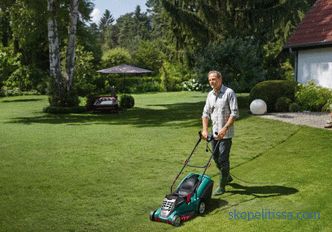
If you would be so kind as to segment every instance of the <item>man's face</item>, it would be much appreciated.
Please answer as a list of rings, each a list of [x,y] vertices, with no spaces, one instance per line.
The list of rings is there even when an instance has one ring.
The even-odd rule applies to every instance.
[[[209,83],[211,87],[215,90],[219,90],[221,87],[222,83],[222,79],[220,77],[219,79],[217,75],[212,73],[212,74],[209,75],[208,78]]]

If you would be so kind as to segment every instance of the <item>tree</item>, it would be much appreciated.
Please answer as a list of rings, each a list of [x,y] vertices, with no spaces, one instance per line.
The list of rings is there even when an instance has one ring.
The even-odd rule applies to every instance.
[[[45,93],[49,79],[47,73],[53,73],[53,71],[59,69],[58,80],[59,86],[63,86],[69,89],[73,87],[73,63],[75,59],[74,50],[72,45],[78,43],[83,46],[83,50],[88,52],[92,50],[94,59],[93,64],[100,61],[101,51],[96,39],[96,30],[87,24],[91,19],[90,14],[93,8],[93,3],[89,0],[77,0],[81,3],[78,5],[76,30],[70,23],[75,16],[69,14],[71,7],[72,0],[59,0],[53,1],[56,12],[53,17],[56,27],[55,33],[59,47],[51,46],[54,49],[53,56],[49,56],[48,27],[45,23],[51,18],[47,9],[48,5],[48,1],[42,0],[2,0],[0,3],[0,47],[4,60],[8,61],[15,60],[17,65],[11,66],[6,66],[7,62],[0,66],[5,69],[1,74],[0,86],[7,88],[21,88],[21,90],[37,90],[41,93]],[[58,63],[58,65],[53,65],[50,71],[50,58],[55,59],[55,57],[59,57],[56,63],[53,59],[53,64]],[[54,54],[59,53],[64,50],[63,47],[67,47],[67,54],[64,53],[60,56]],[[52,86],[55,87],[55,77],[53,80]],[[30,83],[23,85],[19,83]]]
[[[106,9],[102,17],[99,22],[99,28],[102,32],[103,31],[111,26],[114,21],[114,19],[109,10]]]
[[[66,56],[66,63],[67,79],[66,88],[67,86],[67,90],[69,93],[72,89],[72,84],[74,75],[75,59],[75,54],[76,36],[76,32],[78,17],[78,9],[79,1],[77,0],[72,0],[70,6],[70,23],[68,36],[69,36],[68,42],[68,46]]]
[[[224,80],[225,84],[238,92],[247,92],[258,82],[264,80],[265,74],[261,60],[261,53],[255,41],[250,39],[245,40],[240,38],[227,38],[222,44],[220,43],[211,44],[202,51],[198,57],[196,66],[197,68],[197,72],[201,78],[200,81],[203,84],[207,84],[206,74],[211,70],[218,70],[225,76]]]
[[[29,66],[33,66],[38,69],[42,70],[46,70],[49,66],[48,62],[47,39],[47,27],[45,27],[45,22],[47,19],[47,10],[46,12],[47,3],[46,1],[40,0],[31,1],[27,0],[16,0],[11,6],[9,10],[10,12],[10,18],[11,22],[10,25],[12,33],[11,34],[12,39],[8,42],[14,46],[15,52],[22,54],[21,59],[22,64]]]
[[[253,36],[256,41],[260,44],[265,43],[276,36],[281,37],[285,40],[290,33],[290,29],[296,25],[300,21],[303,16],[303,12],[307,10],[316,0],[266,0],[268,1],[256,0],[239,1],[229,0],[209,0],[205,1],[197,0],[192,1],[188,0],[179,1],[167,0],[161,0],[163,8],[171,18],[174,29],[182,30],[182,33],[176,33],[175,35],[182,46],[188,45],[189,37],[193,37],[199,43],[219,41],[226,37],[242,37]]]
[[[49,52],[50,75],[54,80],[53,81],[54,86],[52,86],[52,94],[53,94],[55,98],[57,98],[61,99],[63,94],[62,95],[63,89],[63,83],[60,64],[60,49],[58,32],[58,28],[56,16],[57,10],[56,1],[54,0],[48,0],[48,8],[47,8],[49,12],[48,25],[48,30]]]
[[[14,2],[6,1],[1,1],[0,6],[0,35],[1,41],[3,46],[6,47],[9,45],[9,41],[11,37],[12,34],[10,26],[10,8],[13,3]]]
[[[141,67],[143,67],[152,70],[156,73],[158,73],[162,65],[163,60],[165,59],[164,55],[161,50],[162,44],[161,42],[157,40],[158,41],[141,41],[136,51],[133,55],[133,59],[135,64]]]
[[[109,10],[105,10],[105,11],[102,17],[99,22],[100,40],[102,41],[100,41],[103,47],[108,48],[110,47],[109,44],[110,39],[111,41],[112,26],[114,19]]]
[[[78,16],[78,7],[79,3],[78,0],[71,0],[70,3],[69,14],[70,20],[68,34],[68,45],[66,55],[66,72],[64,77],[61,72],[60,59],[60,50],[58,30],[58,26],[56,16],[58,12],[58,5],[56,0],[48,0],[48,9],[49,13],[48,26],[49,53],[50,69],[50,74],[54,81],[53,89],[51,93],[50,104],[54,106],[74,106],[78,104],[78,98],[74,96],[72,90],[73,90],[72,86],[74,73],[75,61],[75,53],[76,31]]]
[[[110,67],[122,64],[130,64],[132,60],[132,58],[128,50],[124,48],[118,47],[119,48],[110,49],[105,51],[102,57],[102,66],[105,67]]]
[[[117,44],[121,47],[127,48],[131,53],[137,50],[138,45],[141,40],[150,40],[151,29],[150,20],[146,13],[142,13],[139,6],[137,6],[135,12],[126,14],[118,18],[116,24],[112,28],[112,39],[114,44],[115,40]]]
[[[257,44],[259,50],[264,51],[261,61],[271,78],[280,78],[280,69],[287,57],[279,55],[282,50],[284,44],[292,30],[300,21],[305,13],[316,0],[269,0],[265,1],[259,0],[238,1],[230,0],[209,0],[205,1],[197,0],[185,0],[181,1],[167,0],[149,0],[149,3],[158,6],[159,2],[163,3],[161,12],[166,12],[170,19],[172,25],[171,29],[176,45],[176,49],[178,53],[188,54],[188,63],[191,67],[195,60],[195,56],[207,46],[212,43],[223,43],[228,38],[253,39]]]

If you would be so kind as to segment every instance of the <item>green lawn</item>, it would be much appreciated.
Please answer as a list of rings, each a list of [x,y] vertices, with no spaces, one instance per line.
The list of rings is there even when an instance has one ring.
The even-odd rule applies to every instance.
[[[0,231],[205,231],[330,231],[332,227],[331,181],[332,145],[332,131],[292,125],[248,115],[245,108],[240,111],[241,117],[236,123],[236,136],[233,140],[233,146],[231,158],[234,183],[223,196],[213,199],[207,214],[193,219],[176,228],[166,224],[149,221],[148,216],[150,211],[159,207],[182,163],[197,141],[197,133],[200,128],[200,117],[206,94],[189,92],[134,95],[136,103],[135,108],[117,115],[109,114],[92,114],[48,115],[40,112],[47,103],[47,96],[33,96],[0,98]],[[232,212],[263,212],[284,212],[296,214],[300,212],[318,212],[321,219],[303,220],[263,219],[249,220],[231,218]],[[208,159],[204,142],[199,149],[193,162],[200,164]],[[208,169],[208,173],[217,181],[218,173],[214,164]],[[239,96],[241,102],[244,96]]]

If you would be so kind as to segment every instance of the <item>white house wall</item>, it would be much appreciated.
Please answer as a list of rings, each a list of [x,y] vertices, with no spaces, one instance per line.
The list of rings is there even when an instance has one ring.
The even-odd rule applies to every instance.
[[[318,85],[332,89],[332,48],[321,48],[319,49],[302,50],[298,51],[297,76],[297,81],[301,83],[305,83],[313,79]]]

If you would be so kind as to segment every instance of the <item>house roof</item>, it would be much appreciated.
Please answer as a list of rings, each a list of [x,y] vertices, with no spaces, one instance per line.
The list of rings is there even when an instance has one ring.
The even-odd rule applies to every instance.
[[[300,48],[311,47],[328,46],[332,45],[332,0],[317,0],[310,10],[306,14],[302,21],[297,27],[295,31],[288,40],[284,48]]]

